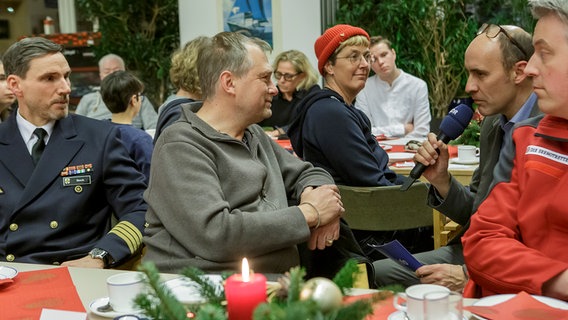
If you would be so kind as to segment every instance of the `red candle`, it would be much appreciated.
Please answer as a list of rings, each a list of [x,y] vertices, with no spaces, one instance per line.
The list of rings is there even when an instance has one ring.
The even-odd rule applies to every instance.
[[[266,277],[261,274],[251,274],[249,268],[247,259],[244,257],[242,265],[242,274],[236,274],[231,276],[226,280],[225,287],[225,292],[227,303],[228,316],[229,320],[248,320],[252,319],[254,309],[260,304],[266,301]]]

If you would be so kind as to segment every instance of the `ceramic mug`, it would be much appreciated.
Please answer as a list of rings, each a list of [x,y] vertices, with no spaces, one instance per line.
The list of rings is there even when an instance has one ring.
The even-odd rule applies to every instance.
[[[140,309],[135,306],[134,300],[137,295],[145,291],[144,275],[140,272],[125,272],[113,275],[107,278],[107,287],[110,305],[115,312],[131,312]]]
[[[471,145],[459,145],[458,148],[458,160],[464,162],[469,162],[476,161],[479,154],[479,148],[476,147]]]
[[[424,320],[463,320],[463,301],[462,296],[459,292],[437,291],[424,294]]]
[[[410,320],[425,320],[424,313],[424,296],[429,293],[436,292],[451,292],[448,288],[439,285],[429,284],[419,284],[407,287],[404,293],[397,293],[393,300],[393,304],[396,309],[405,312],[407,316]],[[407,301],[405,304],[400,304],[399,301],[401,298]]]

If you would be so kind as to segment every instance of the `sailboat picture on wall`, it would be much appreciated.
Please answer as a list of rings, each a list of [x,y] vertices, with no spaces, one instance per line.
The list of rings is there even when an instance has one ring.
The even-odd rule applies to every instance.
[[[259,38],[267,42],[273,47],[272,16],[272,0],[223,0],[223,9],[224,31],[241,32],[247,35]]]

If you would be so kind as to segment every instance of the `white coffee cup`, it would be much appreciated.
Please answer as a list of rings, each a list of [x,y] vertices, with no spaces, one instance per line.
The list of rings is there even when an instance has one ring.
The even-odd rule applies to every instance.
[[[435,292],[430,292],[424,295],[424,312],[425,320],[463,320],[463,301],[462,296],[459,292],[437,291]]]
[[[131,312],[139,309],[134,302],[135,297],[139,294],[145,291],[144,275],[140,272],[125,272],[113,275],[107,278],[107,287],[109,298],[109,302],[114,311],[119,312]]]
[[[405,312],[407,316],[410,320],[425,320],[424,313],[424,296],[429,293],[436,292],[451,292],[448,288],[439,285],[429,284],[419,284],[407,287],[404,293],[399,293],[394,297],[393,304],[396,309]],[[399,303],[400,297],[407,301],[404,305]]]
[[[471,145],[459,145],[458,148],[458,160],[464,162],[471,162],[477,160],[477,156],[479,155],[479,148],[476,147]]]

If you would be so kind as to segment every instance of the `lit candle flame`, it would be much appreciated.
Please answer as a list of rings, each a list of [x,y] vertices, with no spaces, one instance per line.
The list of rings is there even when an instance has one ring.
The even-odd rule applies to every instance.
[[[250,282],[250,271],[248,261],[246,258],[243,258],[242,263],[242,281],[245,282]]]

